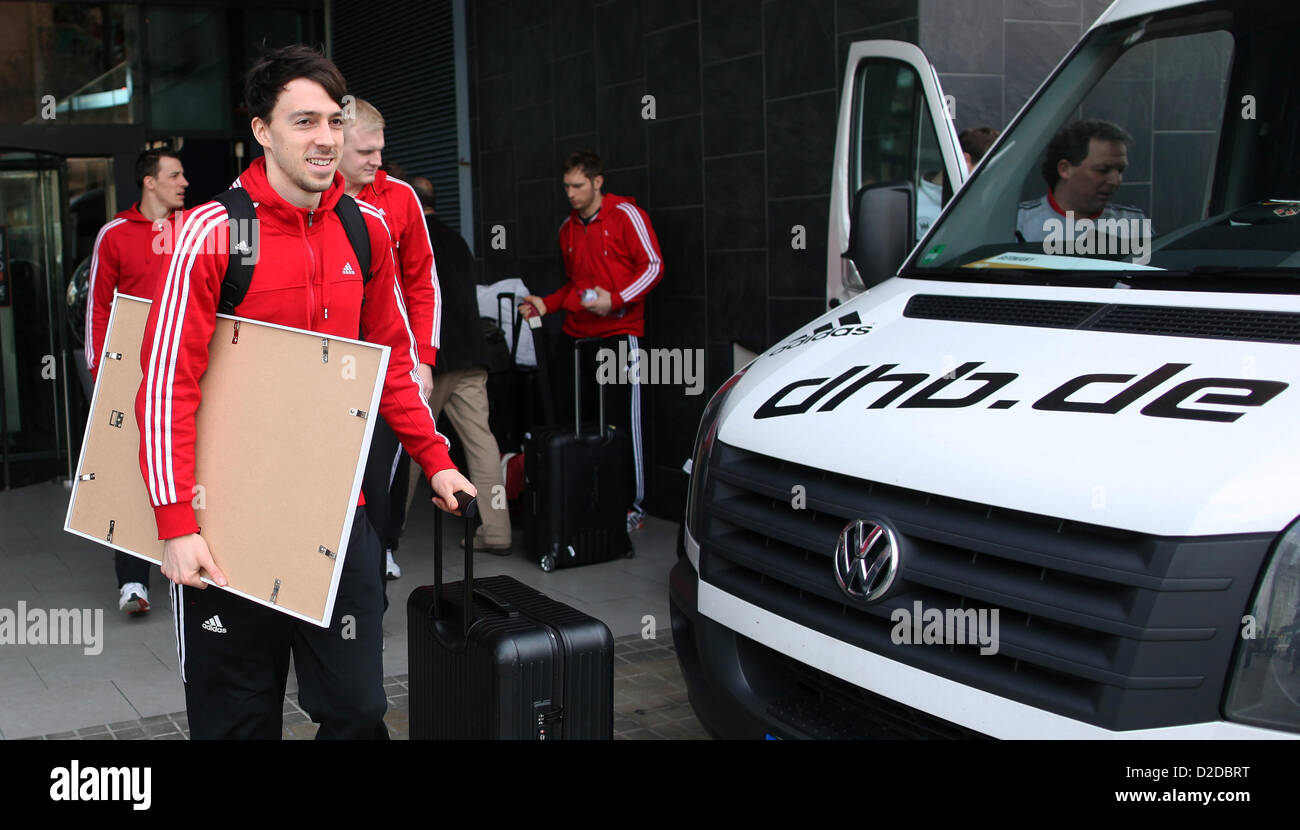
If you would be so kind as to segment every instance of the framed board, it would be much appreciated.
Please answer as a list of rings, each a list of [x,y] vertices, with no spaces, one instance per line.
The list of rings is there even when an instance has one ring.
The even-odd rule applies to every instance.
[[[316,624],[328,627],[342,570],[389,355],[388,347],[218,314],[196,418],[195,485],[192,493],[175,495],[193,504],[201,532],[232,593]],[[161,565],[162,552],[148,490],[141,471],[135,402],[142,379],[141,344],[150,302],[119,294],[114,303],[65,525],[67,531]]]

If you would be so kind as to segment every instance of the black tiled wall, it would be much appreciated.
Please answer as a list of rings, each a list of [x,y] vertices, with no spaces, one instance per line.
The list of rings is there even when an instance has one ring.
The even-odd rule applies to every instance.
[[[957,129],[986,124],[1002,129],[1098,16],[1110,4],[1110,0],[919,0],[919,43],[939,73],[944,92],[956,98],[955,117]]]
[[[647,343],[651,347],[705,349],[706,382],[700,395],[688,395],[682,387],[656,386],[644,389],[649,508],[657,515],[679,519],[684,506],[686,475],[682,473],[706,399],[731,372],[733,341],[757,352],[787,335],[824,308],[827,218],[840,80],[849,43],[880,36],[917,41],[919,0],[468,0],[471,120],[477,237],[485,282],[518,275],[537,293],[550,292],[564,280],[555,234],[568,209],[560,188],[559,162],[570,150],[591,146],[606,164],[606,192],[635,197],[650,215],[664,254],[664,277],[647,302]],[[654,95],[655,118],[643,118],[644,95]],[[504,250],[490,246],[498,225],[505,235]]]

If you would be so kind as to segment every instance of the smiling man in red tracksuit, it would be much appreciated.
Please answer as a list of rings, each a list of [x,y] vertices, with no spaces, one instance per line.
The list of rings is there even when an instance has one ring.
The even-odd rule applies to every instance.
[[[321,628],[221,590],[203,590],[202,570],[219,586],[227,583],[201,536],[192,503],[196,410],[228,260],[225,241],[226,209],[217,202],[196,207],[187,218],[150,312],[141,357],[144,374],[135,409],[141,432],[140,462],[164,545],[162,573],[172,581],[179,656],[192,738],[279,738],[289,659],[293,656],[302,708],[319,724],[319,738],[385,738],[382,650],[383,591],[377,538],[358,506],[330,628]],[[430,477],[437,506],[454,511],[454,491],[475,492],[449,461],[447,441],[437,433],[416,374],[417,351],[396,280],[387,228],[376,210],[361,205],[371,247],[371,277],[366,283],[335,208],[345,187],[336,167],[341,146],[344,79],[331,62],[307,46],[295,46],[271,51],[249,72],[245,89],[253,135],[266,152],[238,180],[256,205],[260,254],[246,296],[234,311],[239,316],[350,339],[357,336],[393,347],[379,410]]]
[[[141,190],[141,199],[130,208],[119,213],[99,231],[92,253],[85,324],[85,356],[92,378],[97,379],[113,302],[117,293],[144,298],[152,297],[162,276],[165,254],[173,248],[175,232],[180,228],[187,184],[180,158],[170,149],[150,149],[139,155],[135,165],[136,181]],[[119,609],[133,615],[145,614],[150,610],[148,591],[151,563],[121,551],[115,551],[115,567],[119,591]]]
[[[644,300],[663,275],[658,239],[644,210],[637,206],[634,199],[603,193],[603,166],[595,152],[581,151],[571,154],[564,163],[563,184],[573,210],[559,228],[560,244],[568,280],[560,289],[544,298],[530,295],[521,310],[525,317],[564,309],[567,313],[562,330],[567,337],[558,354],[556,377],[562,390],[558,403],[561,411],[571,405],[573,352],[577,338],[602,337],[593,355],[607,348],[615,355],[627,355],[627,362],[616,369],[621,382],[606,390],[608,421],[629,432],[631,451],[629,470],[634,479],[634,499],[628,510],[628,531],[643,528],[644,466],[641,431],[640,352],[644,330]],[[597,363],[585,361],[583,378],[587,390],[593,390]]]

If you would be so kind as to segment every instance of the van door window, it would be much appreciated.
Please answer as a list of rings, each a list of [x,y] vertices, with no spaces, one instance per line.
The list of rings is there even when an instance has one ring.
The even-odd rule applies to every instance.
[[[952,193],[952,184],[945,179],[943,159],[931,116],[916,69],[901,61],[876,58],[861,62],[855,79],[853,155],[850,164],[850,192],[856,192],[865,185],[903,181],[911,182],[916,195],[911,226],[914,230],[911,245],[927,231]]]

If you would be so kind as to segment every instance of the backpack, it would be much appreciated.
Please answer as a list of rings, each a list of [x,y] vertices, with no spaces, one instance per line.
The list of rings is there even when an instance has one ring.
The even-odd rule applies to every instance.
[[[252,198],[244,188],[235,186],[213,199],[225,207],[229,218],[228,262],[217,312],[231,315],[248,291],[257,258],[255,248],[258,243],[256,233],[250,236],[246,234],[256,216]],[[370,279],[370,241],[363,217],[354,199],[343,193],[334,209],[340,219],[360,267],[364,283]]]

